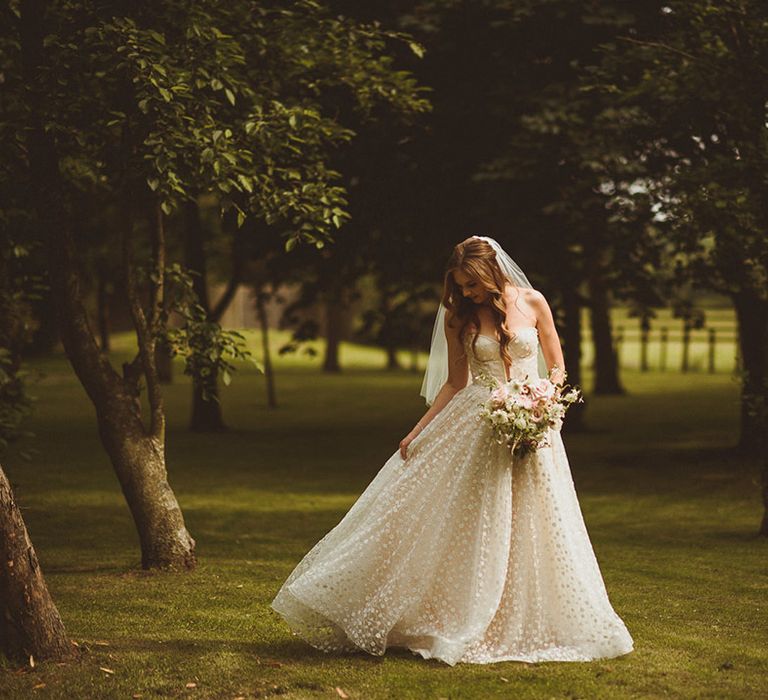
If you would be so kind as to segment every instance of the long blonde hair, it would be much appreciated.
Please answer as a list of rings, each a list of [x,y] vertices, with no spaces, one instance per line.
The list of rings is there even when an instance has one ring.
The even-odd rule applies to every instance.
[[[512,358],[508,348],[513,335],[508,329],[506,323],[506,309],[503,298],[507,279],[501,270],[496,260],[496,254],[490,243],[473,236],[456,245],[446,267],[442,300],[450,315],[449,326],[454,327],[459,323],[459,336],[463,343],[469,324],[473,323],[479,333],[480,321],[477,311],[477,306],[463,295],[460,286],[453,277],[454,271],[461,271],[480,282],[490,296],[489,305],[499,337],[501,355],[507,365],[512,364]],[[477,339],[476,335],[473,341],[473,350]]]

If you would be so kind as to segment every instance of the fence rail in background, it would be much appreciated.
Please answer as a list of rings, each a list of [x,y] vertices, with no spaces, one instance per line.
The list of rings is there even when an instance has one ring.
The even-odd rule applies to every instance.
[[[643,372],[654,370],[664,371],[674,369],[670,355],[677,355],[675,364],[682,373],[703,370],[713,374],[719,371],[740,372],[741,363],[737,335],[734,326],[694,328],[687,324],[681,324],[679,330],[670,330],[666,325],[660,326],[656,329],[638,327],[629,329],[622,324],[615,327],[614,343],[620,368],[636,368]],[[627,355],[637,358],[635,362],[630,362]],[[656,362],[652,362],[654,354]]]

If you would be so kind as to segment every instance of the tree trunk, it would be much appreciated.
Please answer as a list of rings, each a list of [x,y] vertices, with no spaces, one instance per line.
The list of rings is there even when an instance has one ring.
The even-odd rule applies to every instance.
[[[11,485],[0,465],[0,560],[3,564],[0,568],[0,651],[10,659],[28,662],[30,657],[37,660],[61,660],[73,655],[74,650],[56,606],[51,598],[19,508],[14,500]]]
[[[194,432],[220,432],[226,430],[226,426],[224,422],[219,397],[218,371],[213,367],[207,378],[193,378],[193,393],[192,412],[190,424],[190,429]]]
[[[108,353],[110,349],[109,310],[110,302],[108,287],[108,281],[104,270],[99,269],[97,273],[98,274],[97,289],[97,319],[100,342],[100,347],[102,351]]]
[[[768,537],[768,417],[764,422],[764,426],[762,434],[763,443],[762,448],[762,454],[760,462],[761,466],[761,493],[763,506],[764,510],[761,524],[758,532],[759,536]]]
[[[617,354],[614,346],[610,315],[610,307],[608,293],[602,271],[599,265],[595,265],[590,269],[589,278],[590,308],[590,316],[594,353],[594,393],[605,395],[620,395],[626,393],[620,381]]]
[[[173,365],[171,352],[166,342],[158,340],[156,344],[155,353],[155,363],[157,368],[158,380],[164,384],[171,384],[173,380]]]
[[[29,301],[32,310],[32,314],[37,322],[37,327],[33,330],[31,340],[25,351],[25,356],[44,356],[53,351],[59,340],[55,311],[50,290],[44,290],[40,293],[42,298]]]
[[[116,394],[107,406],[97,406],[99,434],[110,457],[139,534],[142,555],[141,564],[144,569],[156,568],[173,570],[192,569],[196,563],[194,552],[195,542],[186,529],[181,509],[167,479],[164,443],[160,440],[148,435],[128,396]]]
[[[397,348],[395,340],[395,328],[396,324],[393,317],[394,314],[390,300],[395,292],[384,284],[381,290],[381,299],[379,310],[383,318],[383,320],[380,332],[380,337],[383,341],[387,358],[386,369],[391,371],[401,369],[397,354]]]
[[[73,368],[95,406],[100,437],[109,455],[138,530],[142,553],[142,567],[176,569],[195,567],[194,541],[187,531],[181,510],[167,479],[164,445],[164,417],[161,405],[153,409],[152,427],[146,429],[142,420],[134,364],[126,365],[126,378],[117,375],[99,350],[87,322],[87,316],[81,301],[79,279],[73,258],[71,234],[60,217],[56,233],[49,240],[51,286],[55,293],[62,341]],[[154,346],[144,350],[154,361]]]
[[[334,298],[328,299],[325,303],[326,321],[325,333],[326,339],[325,356],[323,366],[323,371],[330,373],[337,373],[341,371],[341,367],[339,361],[339,349],[341,338],[343,319],[343,313],[342,306],[339,299],[334,294]]]
[[[739,448],[747,455],[759,458],[762,446],[761,437],[764,431],[764,415],[768,401],[768,303],[757,295],[744,292],[733,296],[738,323],[739,345],[743,368],[741,392],[741,406]]]
[[[581,347],[582,334],[581,311],[581,304],[572,289],[566,288],[562,291],[564,321],[562,331],[565,367],[568,373],[567,382],[573,385],[582,386],[581,361],[582,356]],[[584,413],[587,403],[574,403],[568,410],[563,426],[564,431],[578,431],[584,429]]]
[[[397,355],[397,348],[391,345],[386,347],[387,357],[387,370],[397,370],[401,368]]]
[[[147,315],[140,306],[130,256],[131,224],[124,229],[123,254],[129,300],[139,342],[140,356],[124,366],[124,376],[119,376],[99,347],[90,326],[82,295],[82,281],[77,262],[73,228],[65,203],[56,150],[52,135],[43,129],[43,98],[45,49],[42,40],[45,30],[45,6],[41,0],[22,0],[20,18],[22,59],[28,92],[29,127],[27,137],[31,189],[29,193],[30,211],[36,212],[40,234],[46,245],[49,280],[62,342],[73,369],[95,407],[100,437],[110,457],[139,532],[143,568],[191,568],[195,565],[194,541],[186,529],[181,510],[167,480],[164,449],[165,419],[154,359],[154,331],[163,296],[164,238],[162,213],[158,205],[152,232],[153,276],[156,280],[150,294],[152,305]],[[137,380],[144,375],[151,411],[149,428],[144,428]]]
[[[275,386],[273,365],[271,359],[271,353],[269,345],[268,326],[268,320],[266,310],[265,299],[266,295],[259,290],[256,290],[256,305],[262,337],[262,345],[263,365],[267,391],[267,402],[269,408],[276,408],[277,404]]]
[[[207,280],[207,262],[204,241],[204,233],[197,201],[190,201],[185,204],[185,244],[186,266],[192,273],[193,288],[199,301],[209,318],[211,314]],[[190,429],[195,432],[219,432],[226,428],[223,418],[221,405],[219,399],[218,372],[214,372],[206,378],[193,377],[193,396]],[[210,399],[205,399],[206,390]]]

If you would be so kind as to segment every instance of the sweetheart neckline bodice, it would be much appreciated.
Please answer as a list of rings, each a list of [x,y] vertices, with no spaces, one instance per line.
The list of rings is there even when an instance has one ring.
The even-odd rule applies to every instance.
[[[496,338],[480,333],[471,333],[467,335],[466,340],[470,374],[473,380],[477,379],[482,375],[490,375],[501,381],[528,376],[537,376],[538,372],[536,354],[538,343],[538,329],[534,326],[519,327],[514,333],[508,348],[512,358],[512,365],[506,368],[501,356],[500,341]],[[507,377],[507,368],[511,376]],[[475,346],[473,340],[479,344]]]
[[[538,328],[535,326],[523,326],[513,331],[513,338],[517,335],[522,331],[527,331],[531,330],[535,331],[538,336]],[[476,335],[481,338],[486,338],[497,343],[501,342],[497,338],[484,334],[476,333],[474,334],[470,334],[470,338],[472,335]]]

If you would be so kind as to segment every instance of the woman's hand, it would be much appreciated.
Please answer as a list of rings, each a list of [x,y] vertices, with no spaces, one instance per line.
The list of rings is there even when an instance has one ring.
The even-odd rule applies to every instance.
[[[409,445],[421,431],[420,429],[414,428],[407,436],[400,441],[399,446],[401,456],[404,461],[407,457],[407,449]]]

